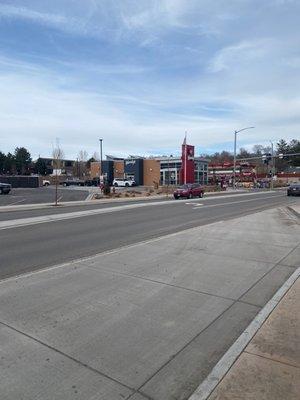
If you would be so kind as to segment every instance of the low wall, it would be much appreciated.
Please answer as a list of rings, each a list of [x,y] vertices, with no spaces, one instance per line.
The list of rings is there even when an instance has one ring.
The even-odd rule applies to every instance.
[[[0,182],[2,183],[6,183],[11,184],[13,188],[36,188],[40,186],[39,180],[39,176],[24,176],[18,175],[12,176],[0,175]]]

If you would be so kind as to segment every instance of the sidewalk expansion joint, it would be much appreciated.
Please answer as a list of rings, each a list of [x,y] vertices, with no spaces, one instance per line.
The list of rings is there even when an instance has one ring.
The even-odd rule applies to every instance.
[[[247,346],[252,339],[278,305],[288,291],[300,276],[300,266],[286,281],[277,291],[274,295],[253,320],[214,367],[206,378],[200,384],[188,400],[207,400],[215,389],[223,380],[242,353],[244,352]]]
[[[112,381],[125,388],[132,391],[135,391],[135,389],[127,385],[108,375],[73,357],[73,356],[69,355],[58,349],[30,335],[2,321],[0,321],[0,325],[1,325],[21,335],[26,337],[31,340],[59,354],[64,357],[65,357],[79,365],[86,368],[92,372],[93,372],[111,381]]]
[[[290,363],[279,360],[259,354],[255,353],[245,350],[244,349],[244,353],[246,353],[250,355],[258,357],[275,362],[281,364],[287,365],[287,366],[295,368],[300,369],[300,366],[295,365]],[[277,306],[273,309],[275,310]]]
[[[251,290],[260,282],[270,273],[278,266],[283,264],[280,263],[293,252],[300,244],[299,242],[295,247],[294,247],[283,257],[269,270],[264,274],[249,288],[238,298],[238,302],[239,301]]]
[[[143,399],[148,400],[155,400],[155,399],[144,393],[138,390],[136,390],[128,396],[125,400],[129,400],[137,394],[141,396]]]
[[[237,299],[232,298],[219,295],[203,291],[173,284],[144,277],[137,275],[117,271],[113,271],[108,269],[102,268],[101,269],[96,267],[86,265],[86,268],[89,268],[99,272],[103,271],[117,275],[138,279],[158,284],[175,288],[191,292],[210,296],[233,302],[237,301]],[[259,306],[245,302],[241,301],[242,302],[259,308]]]
[[[202,334],[207,330],[217,321],[221,318],[222,318],[225,313],[237,303],[238,303],[238,300],[237,300],[227,307],[215,318],[204,328],[199,332],[191,339],[180,349],[174,354],[164,363],[156,370],[156,372],[151,375],[137,390],[141,392],[143,394],[142,388],[150,381],[161,371],[174,359],[182,352],[193,342]],[[259,311],[259,307],[256,306],[258,310]]]

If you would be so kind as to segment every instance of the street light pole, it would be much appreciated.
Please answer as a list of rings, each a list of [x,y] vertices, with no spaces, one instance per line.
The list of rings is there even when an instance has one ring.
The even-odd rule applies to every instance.
[[[234,162],[233,179],[233,188],[236,189],[236,149],[237,135],[237,131],[235,131],[234,134]]]
[[[271,176],[271,180],[270,189],[273,190],[274,186],[273,178],[274,176],[274,165],[275,161],[274,156],[274,146],[272,141],[270,141],[271,145],[271,153],[272,159]]]
[[[102,154],[102,145],[103,139],[101,138],[99,139],[100,151],[100,161],[99,176],[99,185],[101,185],[101,174],[103,177],[103,169]]]
[[[236,189],[236,151],[237,137],[237,133],[241,132],[248,129],[253,129],[254,127],[252,126],[250,127],[243,128],[239,130],[234,132],[234,162],[233,179],[233,188]]]

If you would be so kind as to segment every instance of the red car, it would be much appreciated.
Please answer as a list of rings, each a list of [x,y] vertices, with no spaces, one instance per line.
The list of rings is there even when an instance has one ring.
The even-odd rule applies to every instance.
[[[185,184],[174,191],[174,197],[175,199],[184,198],[190,198],[197,197],[202,198],[204,194],[204,190],[203,187],[197,184]]]

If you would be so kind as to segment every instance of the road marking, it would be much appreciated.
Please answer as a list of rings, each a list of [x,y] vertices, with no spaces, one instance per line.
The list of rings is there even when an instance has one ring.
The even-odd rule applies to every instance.
[[[12,220],[0,221],[0,230],[10,229],[20,227],[39,224],[79,218],[87,216],[106,214],[120,211],[152,206],[168,205],[173,204],[181,204],[176,200],[167,201],[161,201],[142,203],[128,204],[119,206],[97,209],[80,211],[68,213],[62,213],[43,216],[24,218]],[[201,209],[212,207],[215,207],[240,203],[244,202],[257,201],[262,200],[257,198],[252,199],[242,200],[233,202],[212,204],[213,205],[202,205]],[[280,197],[282,196],[265,196],[264,199]],[[198,204],[202,204],[200,203],[193,203],[193,205]]]
[[[194,393],[190,396],[188,400],[207,400],[212,393],[233,365],[254,336],[278,304],[300,275],[300,266],[279,289],[268,303],[264,307],[253,320],[240,336],[218,362],[207,377],[198,387]]]
[[[22,199],[18,201],[8,204],[10,205],[14,205],[22,202],[26,200],[25,198],[23,199]],[[17,197],[19,197],[18,195]]]
[[[191,209],[197,209],[200,207],[198,206],[203,206],[203,203],[195,203],[193,208]]]
[[[233,202],[218,203],[216,204],[208,205],[204,205],[203,208],[207,208],[220,206],[236,204],[247,202],[255,201],[259,201],[262,199],[248,199],[246,200],[241,200]],[[274,198],[274,196],[273,196],[267,196],[263,199]],[[192,208],[195,209],[197,209],[197,207]]]

